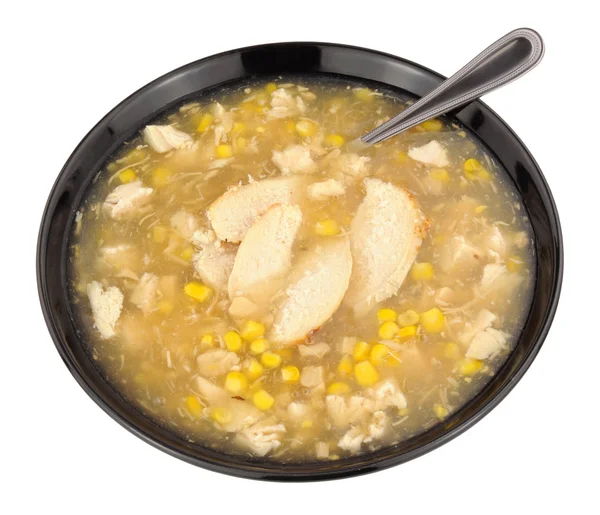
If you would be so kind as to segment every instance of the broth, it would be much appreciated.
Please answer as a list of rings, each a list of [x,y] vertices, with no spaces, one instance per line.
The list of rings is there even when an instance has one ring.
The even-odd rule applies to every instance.
[[[405,440],[443,421],[481,390],[514,348],[527,314],[532,293],[535,261],[532,231],[522,204],[507,176],[479,142],[454,122],[437,118],[357,154],[350,151],[349,142],[392,117],[412,101],[409,97],[336,79],[279,78],[272,82],[251,82],[188,102],[143,130],[120,149],[95,178],[88,197],[78,211],[71,241],[70,271],[73,303],[93,356],[116,389],[150,417],[196,443],[227,452],[284,461],[332,460],[370,451]]]

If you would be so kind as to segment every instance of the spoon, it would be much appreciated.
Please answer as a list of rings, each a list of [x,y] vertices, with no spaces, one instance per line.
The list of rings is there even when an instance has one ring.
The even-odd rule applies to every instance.
[[[444,81],[436,88],[396,116],[356,140],[349,142],[355,151],[385,140],[425,121],[463,105],[520,77],[535,67],[541,60],[544,54],[544,46],[541,36],[534,30],[527,28],[520,28],[508,33],[487,48],[452,76]]]

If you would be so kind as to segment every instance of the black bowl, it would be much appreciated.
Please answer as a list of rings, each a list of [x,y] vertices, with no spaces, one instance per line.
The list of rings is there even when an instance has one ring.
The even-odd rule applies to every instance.
[[[283,464],[223,454],[191,443],[154,422],[126,401],[105,379],[88,354],[70,308],[67,286],[67,245],[76,212],[92,179],[112,153],[141,127],[165,110],[210,88],[246,78],[284,74],[326,74],[358,80],[376,81],[388,87],[399,88],[417,96],[423,96],[443,80],[442,76],[423,67],[397,57],[362,48],[320,43],[282,43],[239,49],[197,61],[167,74],[144,87],[126,99],[103,118],[87,135],[72,154],[62,170],[50,194],[42,219],[38,242],[37,269],[38,286],[42,309],[51,335],[62,358],[78,382],[97,404],[124,427],[155,447],[190,463],[215,471],[248,478],[288,481],[334,479],[375,471],[405,462],[432,450],[460,434],[490,412],[511,390],[529,367],[545,339],[556,310],[561,286],[563,262],[561,231],[556,207],[541,171],[523,143],[497,115],[481,102],[474,102],[453,114],[465,126],[478,136],[508,172],[522,197],[534,230],[537,259],[535,290],[529,315],[516,348],[502,368],[475,398],[445,421],[422,434],[399,444],[370,454],[326,463]]]

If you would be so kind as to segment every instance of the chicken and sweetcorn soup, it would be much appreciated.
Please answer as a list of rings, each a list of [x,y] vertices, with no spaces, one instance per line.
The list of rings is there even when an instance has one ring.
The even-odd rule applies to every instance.
[[[449,417],[480,390],[508,356],[524,323],[533,286],[534,249],[531,230],[522,203],[503,173],[477,141],[455,124],[434,119],[386,142],[356,153],[348,143],[391,117],[410,102],[408,98],[342,81],[279,80],[267,83],[250,83],[186,104],[140,131],[97,176],[88,198],[78,211],[71,246],[72,298],[95,359],[118,390],[141,410],[191,441],[226,452],[283,461],[331,460],[366,452],[407,439]]]

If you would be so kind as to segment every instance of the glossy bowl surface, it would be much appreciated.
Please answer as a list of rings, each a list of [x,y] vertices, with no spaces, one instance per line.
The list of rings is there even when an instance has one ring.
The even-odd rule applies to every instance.
[[[191,443],[157,424],[132,406],[107,382],[86,351],[81,333],[74,323],[67,288],[67,247],[76,212],[93,178],[113,152],[142,126],[167,109],[212,88],[243,79],[284,74],[322,74],[364,81],[374,81],[392,88],[398,88],[421,97],[440,83],[443,77],[419,65],[394,56],[362,48],[322,43],[281,43],[238,49],[197,61],[164,75],[133,94],[108,113],[84,138],[62,169],[50,194],[40,227],[37,256],[37,276],[40,301],[51,336],[66,365],[82,387],[99,406],[124,427],[155,447],[190,463],[219,472],[248,478],[285,481],[336,479],[375,471],[405,462],[432,450],[457,436],[482,418],[502,400],[521,378],[537,354],[549,330],[557,305],[561,286],[563,262],[561,231],[557,211],[543,174],[522,142],[497,115],[481,102],[474,102],[452,114],[465,126],[478,136],[510,175],[522,197],[534,230],[537,259],[535,291],[529,315],[516,348],[505,364],[484,389],[466,405],[442,423],[422,434],[399,444],[370,454],[336,461],[298,464],[281,464],[262,459],[248,459],[223,454]]]

